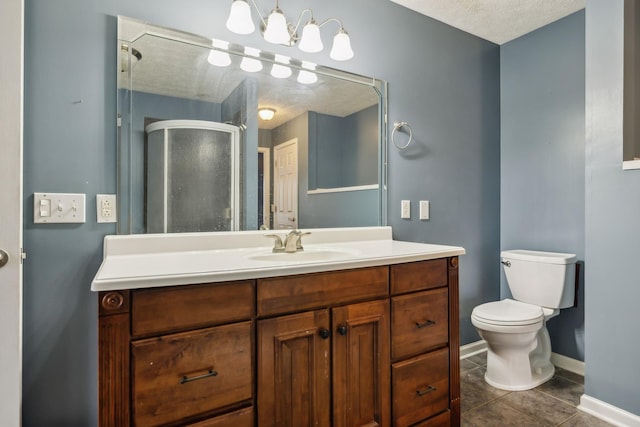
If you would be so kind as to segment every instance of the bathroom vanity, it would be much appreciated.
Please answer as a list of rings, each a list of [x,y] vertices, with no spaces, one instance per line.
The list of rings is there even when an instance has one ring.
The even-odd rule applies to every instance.
[[[304,240],[305,251],[291,254],[273,254],[264,232],[208,233],[169,235],[107,236],[105,240],[104,261],[91,286],[99,294],[99,422],[101,426],[237,426],[435,426],[460,425],[458,282],[458,256],[465,252],[459,247],[392,241],[390,227],[313,230]]]

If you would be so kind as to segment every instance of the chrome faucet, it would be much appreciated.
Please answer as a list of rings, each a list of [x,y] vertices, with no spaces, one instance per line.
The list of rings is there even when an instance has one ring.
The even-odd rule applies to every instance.
[[[282,252],[289,253],[293,253],[305,250],[304,249],[301,240],[302,236],[305,235],[312,234],[309,232],[303,232],[300,230],[292,230],[285,236],[284,241],[279,235],[273,234],[268,234],[264,236],[274,238],[274,246],[272,252],[277,253]]]

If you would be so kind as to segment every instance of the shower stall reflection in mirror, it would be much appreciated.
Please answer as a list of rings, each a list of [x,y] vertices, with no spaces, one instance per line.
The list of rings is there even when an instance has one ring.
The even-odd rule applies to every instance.
[[[239,230],[239,154],[240,130],[237,126],[215,122],[192,120],[163,120],[154,122],[146,127],[147,143],[145,158],[145,212],[146,228],[148,233],[166,233],[228,231]]]

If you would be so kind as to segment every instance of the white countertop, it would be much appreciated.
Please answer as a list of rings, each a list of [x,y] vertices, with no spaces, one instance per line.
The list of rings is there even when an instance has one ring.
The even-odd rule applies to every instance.
[[[408,242],[392,240],[391,227],[364,227],[358,228],[312,229],[310,234],[302,238],[305,254],[281,254],[278,260],[270,259],[273,239],[266,238],[265,234],[278,234],[284,236],[289,230],[248,231],[240,232],[133,235],[106,236],[104,242],[104,254],[103,261],[91,285],[91,291],[103,291],[155,287],[260,278],[366,267],[432,259],[466,254],[462,247]],[[314,259],[315,254],[324,254],[334,255],[329,259]]]

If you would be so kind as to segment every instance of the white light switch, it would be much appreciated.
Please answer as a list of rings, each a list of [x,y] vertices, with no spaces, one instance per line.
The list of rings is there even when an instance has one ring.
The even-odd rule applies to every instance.
[[[34,223],[85,223],[85,194],[79,193],[34,193]]]
[[[421,200],[419,203],[419,214],[420,220],[429,220],[429,213],[430,205],[429,201]]]
[[[410,200],[402,200],[401,203],[401,218],[404,219],[410,219],[411,214],[410,213],[410,207],[411,203]]]

